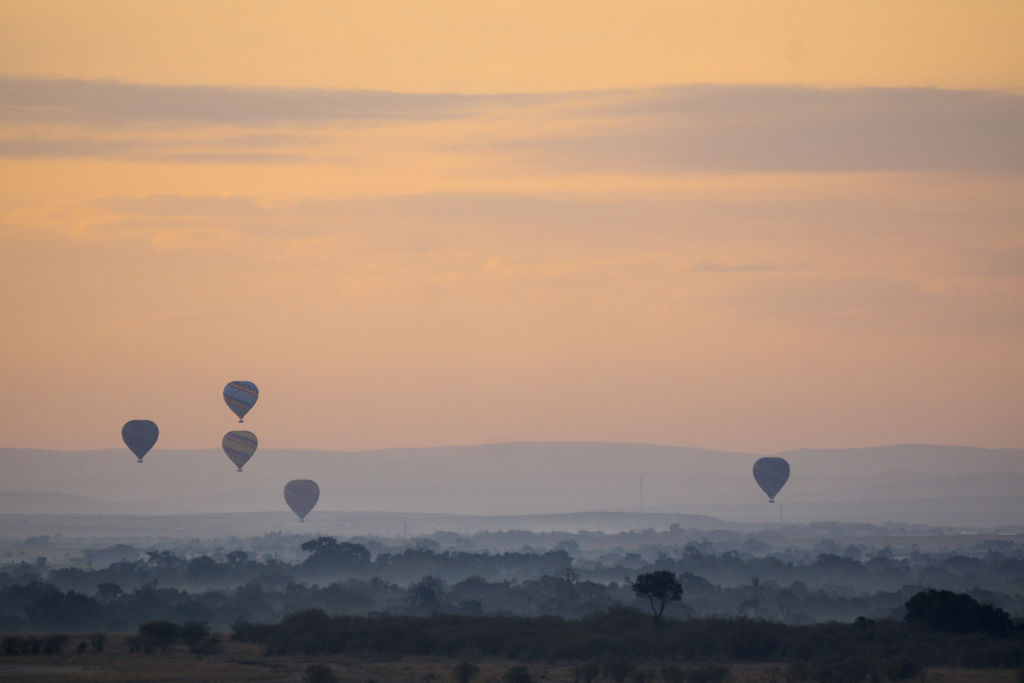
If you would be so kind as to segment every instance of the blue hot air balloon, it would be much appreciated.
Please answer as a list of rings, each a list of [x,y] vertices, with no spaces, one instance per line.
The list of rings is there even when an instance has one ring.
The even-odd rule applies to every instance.
[[[258,388],[254,383],[247,381],[231,381],[225,387],[223,393],[224,400],[228,406],[238,417],[240,423],[243,422],[243,418],[255,404],[258,399]]]
[[[243,467],[252,456],[256,450],[258,445],[258,440],[255,434],[249,431],[231,431],[224,435],[222,442],[222,447],[226,455],[236,466],[238,472],[241,472]]]
[[[781,457],[764,457],[757,460],[753,467],[753,475],[758,485],[769,496],[769,502],[774,502],[775,497],[788,480],[790,473],[789,463]]]
[[[318,485],[313,480],[291,480],[284,486],[284,497],[287,504],[302,522],[316,504],[320,494]]]
[[[137,458],[139,463],[142,463],[143,458],[151,449],[157,441],[159,434],[159,429],[153,421],[147,420],[130,420],[122,426],[122,438],[129,449]]]

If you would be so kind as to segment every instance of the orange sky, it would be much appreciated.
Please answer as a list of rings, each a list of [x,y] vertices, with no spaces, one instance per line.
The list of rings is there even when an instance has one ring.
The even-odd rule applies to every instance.
[[[229,379],[251,379],[262,389],[250,421],[263,446],[349,449],[514,440],[622,440],[759,451],[916,441],[1018,447],[1024,443],[1024,100],[1024,10],[1019,2],[534,3],[510,2],[253,3],[0,2],[0,350],[0,446],[93,448],[117,446],[123,421],[147,417],[161,424],[160,448],[216,447],[232,423],[219,391]]]

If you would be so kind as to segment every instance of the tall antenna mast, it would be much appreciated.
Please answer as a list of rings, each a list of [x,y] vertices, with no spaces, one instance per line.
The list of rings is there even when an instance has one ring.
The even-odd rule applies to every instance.
[[[644,495],[644,488],[642,474],[639,478],[640,488],[640,512],[643,513],[645,512]]]

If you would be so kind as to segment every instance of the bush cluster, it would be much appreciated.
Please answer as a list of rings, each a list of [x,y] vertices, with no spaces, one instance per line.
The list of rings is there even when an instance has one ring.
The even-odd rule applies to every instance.
[[[278,655],[435,656],[469,659],[483,657],[530,661],[599,661],[599,671],[584,663],[576,670],[580,680],[594,680],[599,674],[614,678],[631,674],[626,669],[638,659],[674,660],[695,664],[736,661],[795,661],[792,678],[837,678],[831,671],[865,671],[870,675],[897,680],[913,678],[923,665],[937,666],[1024,667],[1024,632],[1017,630],[1004,635],[950,633],[911,622],[861,620],[855,623],[797,626],[742,619],[707,619],[664,622],[661,629],[653,629],[649,616],[637,610],[616,608],[580,621],[548,617],[440,616],[429,618],[407,616],[331,617],[321,610],[307,610],[290,615],[277,624],[238,622],[233,627],[234,639],[262,644],[268,654]],[[685,669],[686,680],[715,680],[716,670],[698,671]]]

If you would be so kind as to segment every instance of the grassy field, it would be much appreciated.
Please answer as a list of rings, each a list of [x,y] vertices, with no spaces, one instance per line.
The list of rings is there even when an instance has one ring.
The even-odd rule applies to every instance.
[[[198,656],[179,649],[147,655],[129,652],[125,636],[111,636],[103,652],[77,652],[78,644],[86,639],[72,638],[63,653],[47,655],[0,655],[0,679],[8,683],[54,681],[82,681],[110,683],[180,681],[189,683],[231,681],[275,682],[302,681],[309,664],[328,664],[341,681],[355,683],[437,682],[454,680],[453,671],[459,660],[410,656],[395,660],[342,657],[265,657],[257,644],[227,642],[223,654]],[[474,682],[501,682],[506,671],[515,666],[527,666],[533,681],[568,682],[577,680],[576,671],[580,663],[524,663],[507,660],[480,660],[472,662],[481,669]],[[925,669],[920,679],[934,682],[973,681],[980,683],[1011,683],[1019,680],[1016,671],[987,669],[935,669]],[[775,663],[737,663],[728,665],[728,681],[754,681],[782,683],[787,680],[785,664]],[[648,674],[642,678],[631,675],[625,680],[652,683],[664,680],[660,673],[662,666],[672,662],[637,661],[638,669]],[[611,681],[611,677],[602,674],[598,681]],[[686,672],[689,667],[674,663]]]

